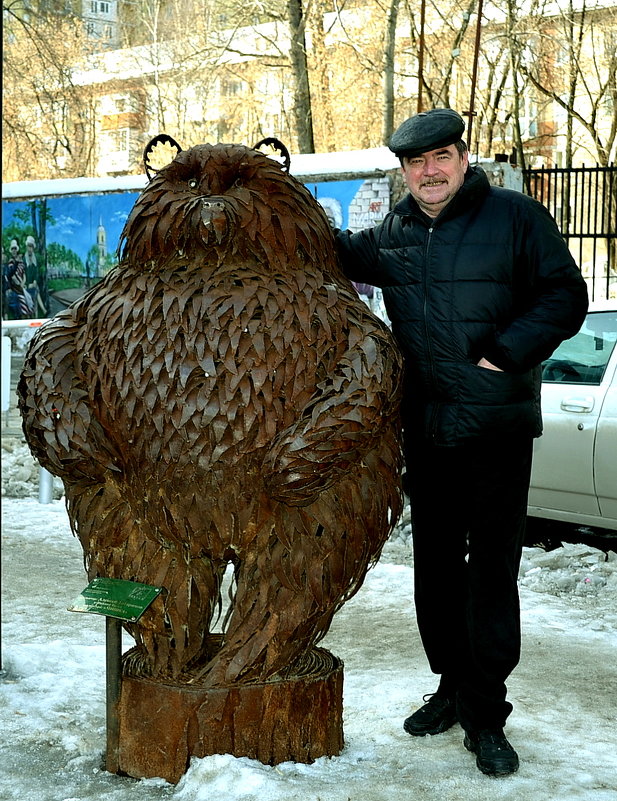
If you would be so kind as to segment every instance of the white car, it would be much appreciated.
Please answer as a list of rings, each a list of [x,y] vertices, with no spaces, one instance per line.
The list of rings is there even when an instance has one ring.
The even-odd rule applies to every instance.
[[[617,536],[617,301],[592,303],[581,331],[574,337],[562,343],[543,367],[542,402],[544,433],[534,444],[534,458],[527,516],[566,523],[598,530],[597,534]]]

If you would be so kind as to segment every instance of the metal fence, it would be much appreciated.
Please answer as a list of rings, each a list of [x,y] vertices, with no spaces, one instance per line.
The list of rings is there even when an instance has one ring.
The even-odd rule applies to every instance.
[[[617,297],[617,167],[612,165],[607,167],[590,167],[525,169],[524,174],[525,191],[546,206],[555,219],[585,277],[588,281],[591,300],[599,300]]]

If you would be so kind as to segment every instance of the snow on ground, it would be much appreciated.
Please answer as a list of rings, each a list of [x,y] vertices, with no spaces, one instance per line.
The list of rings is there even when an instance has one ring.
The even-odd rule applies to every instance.
[[[105,742],[104,620],[98,616],[67,612],[67,606],[87,584],[79,544],[71,535],[63,500],[38,504],[35,487],[36,470],[26,477],[29,458],[17,444],[3,447],[2,554],[2,653],[4,672],[0,680],[0,801],[14,801],[347,801],[615,801],[617,797],[617,729],[614,700],[617,675],[617,554],[573,544],[548,552],[538,548],[525,548],[520,580],[524,639],[522,660],[508,684],[515,708],[506,730],[522,761],[518,774],[497,780],[478,773],[473,756],[463,748],[460,726],[435,737],[411,738],[402,730],[402,721],[435,686],[420,644],[413,611],[411,555],[407,526],[402,525],[395,533],[359,593],[338,612],[324,645],[345,662],[344,705],[345,748],[339,757],[318,759],[313,765],[286,763],[272,768],[250,759],[219,755],[194,760],[177,787],[158,779],[140,781],[107,773],[101,768]]]

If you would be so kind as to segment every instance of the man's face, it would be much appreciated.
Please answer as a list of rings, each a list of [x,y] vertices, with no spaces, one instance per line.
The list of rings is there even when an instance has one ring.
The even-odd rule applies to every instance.
[[[436,217],[451,200],[463,183],[468,164],[468,156],[467,151],[461,156],[454,145],[426,152],[418,156],[403,158],[402,171],[406,184],[412,195],[422,210],[431,217]]]

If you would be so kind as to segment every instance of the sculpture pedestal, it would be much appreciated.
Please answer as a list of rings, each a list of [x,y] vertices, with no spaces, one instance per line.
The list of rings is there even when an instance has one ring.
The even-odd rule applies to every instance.
[[[339,755],[343,747],[342,702],[343,663],[323,649],[315,649],[317,671],[266,683],[238,685],[206,690],[191,684],[171,684],[133,675],[123,675],[119,711],[118,772],[137,778],[161,777],[175,784],[186,771],[192,756],[201,757],[216,754],[231,754],[238,757],[249,757],[271,765],[286,761],[309,763],[322,756]]]

